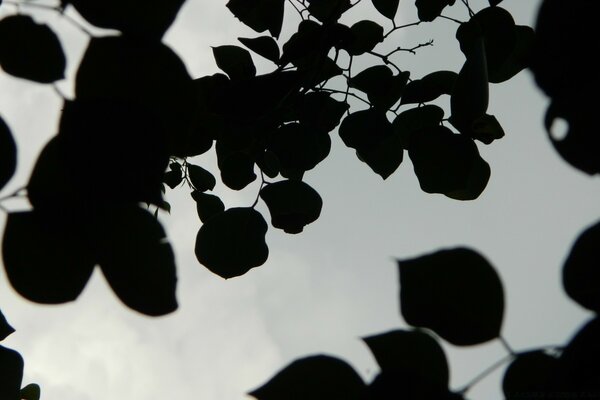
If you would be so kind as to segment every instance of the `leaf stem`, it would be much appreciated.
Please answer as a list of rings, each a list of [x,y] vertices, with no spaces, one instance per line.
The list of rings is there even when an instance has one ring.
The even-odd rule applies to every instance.
[[[393,27],[390,31],[385,34],[383,38],[384,40],[390,35],[394,32],[400,29],[407,28],[407,27],[416,26],[420,24],[421,24],[422,21],[419,21],[398,26],[395,23],[395,21],[391,21],[393,22]]]
[[[459,24],[461,24],[464,22],[444,15],[440,15],[441,18],[449,20]]]
[[[498,338],[498,339],[501,343],[507,352],[512,355],[516,355],[516,353],[512,347],[509,344],[505,338],[501,335]]]

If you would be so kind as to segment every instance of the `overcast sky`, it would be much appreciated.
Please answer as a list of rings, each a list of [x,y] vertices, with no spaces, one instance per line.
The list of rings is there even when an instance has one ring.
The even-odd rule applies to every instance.
[[[317,353],[335,354],[351,363],[366,380],[378,370],[365,345],[358,338],[405,326],[399,313],[396,258],[407,258],[441,248],[463,245],[479,249],[498,269],[504,283],[507,302],[503,334],[515,349],[565,342],[588,315],[565,297],[560,284],[560,267],[577,233],[597,220],[598,183],[565,164],[551,148],[541,124],[547,101],[533,84],[531,75],[524,71],[508,83],[491,87],[490,113],[499,117],[507,136],[489,146],[478,146],[493,170],[490,182],[482,196],[474,202],[458,202],[442,196],[422,193],[407,156],[398,171],[384,182],[332,133],[333,149],[327,160],[306,175],[306,181],[318,190],[324,201],[322,216],[301,234],[291,236],[270,228],[267,238],[271,254],[266,264],[239,278],[225,281],[198,264],[192,251],[200,223],[186,188],[168,192],[173,214],[161,216],[176,252],[179,279],[178,294],[180,309],[163,318],[146,318],[122,306],[97,270],[78,301],[68,305],[42,306],[23,300],[9,286],[4,271],[0,269],[0,307],[17,331],[2,344],[20,351],[25,360],[25,383],[39,382],[44,400],[132,400],[195,399],[228,400],[247,398],[243,394],[263,383],[294,358]],[[55,132],[61,100],[51,87],[34,84],[0,73],[0,113],[14,132],[19,148],[19,171],[4,193],[25,184],[38,151]],[[258,36],[236,20],[220,1],[188,0],[165,40],[180,54],[194,78],[217,72],[209,46],[236,44],[237,36]],[[432,38],[435,46],[422,49],[417,56],[401,53],[397,63],[417,78],[438,69],[459,70],[463,60],[454,37],[455,24],[447,20],[407,29],[393,36],[394,46],[410,47]],[[497,342],[462,350],[444,345],[450,359],[452,387],[459,387],[506,354]],[[48,12],[36,12],[36,20],[49,22],[59,33],[68,54],[69,78],[58,85],[66,93],[71,93],[70,81],[87,40],[75,27]],[[518,24],[532,24],[539,1],[504,0]],[[500,400],[499,372],[473,388],[470,399]],[[239,193],[217,186],[227,206],[250,206],[256,195],[256,183]],[[415,5],[406,0],[399,14],[398,24],[416,21]],[[217,174],[215,158],[212,152],[196,160]],[[368,17],[358,6],[351,17],[355,20]],[[488,0],[471,0],[476,11],[486,5]],[[255,60],[264,73],[271,67],[257,56]],[[2,5],[3,15],[14,11],[8,4]],[[458,1],[456,15],[465,15]],[[23,205],[11,203],[13,210]]]

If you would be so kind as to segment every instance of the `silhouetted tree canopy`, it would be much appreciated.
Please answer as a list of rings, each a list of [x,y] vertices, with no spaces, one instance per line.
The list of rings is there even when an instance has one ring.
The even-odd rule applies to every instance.
[[[12,287],[26,299],[47,305],[76,300],[97,265],[118,297],[128,308],[155,317],[175,311],[177,276],[173,250],[153,210],[171,208],[162,196],[166,189],[188,188],[201,222],[194,249],[198,262],[225,279],[239,276],[265,263],[270,252],[265,238],[269,226],[297,235],[319,218],[324,199],[302,177],[328,157],[336,129],[345,145],[355,150],[357,158],[384,180],[394,173],[408,154],[422,190],[462,201],[476,200],[486,188],[492,169],[478,150],[506,135],[497,117],[488,113],[489,85],[507,81],[530,66],[540,87],[552,100],[545,119],[549,133],[556,118],[568,120],[569,132],[562,141],[548,135],[559,154],[573,166],[591,175],[600,171],[593,99],[598,90],[598,62],[589,52],[598,45],[590,30],[599,9],[593,0],[544,0],[535,29],[516,24],[510,12],[494,0],[476,12],[466,0],[414,0],[416,22],[399,27],[395,21],[399,0],[371,0],[372,7],[393,26],[387,30],[376,21],[341,18],[361,0],[229,0],[225,7],[258,36],[239,38],[240,45],[227,44],[214,47],[212,53],[220,72],[203,77],[190,77],[182,60],[161,40],[185,0],[62,0],[55,11],[73,7],[91,26],[119,31],[106,36],[91,37],[75,76],[75,98],[64,100],[57,134],[43,147],[24,190],[33,209],[8,213],[2,246],[4,267]],[[400,306],[403,319],[415,329],[390,331],[364,339],[382,370],[372,382],[364,382],[349,364],[332,356],[316,355],[296,360],[250,394],[258,399],[462,399],[475,381],[454,393],[449,388],[449,368],[439,340],[466,347],[501,338],[505,294],[496,268],[473,248],[444,249],[409,260],[399,260]],[[600,398],[600,324],[595,316],[563,347],[510,353],[502,387],[507,399],[550,398],[562,392],[578,398]],[[48,25],[36,22],[24,12],[37,4],[16,0],[24,8],[0,20],[0,65],[4,73],[46,85],[65,78],[66,64],[62,42]],[[411,72],[398,68],[393,57],[402,50],[414,53],[432,41],[383,53],[380,48],[396,30],[442,19],[448,7],[464,7],[466,22],[457,21],[455,34],[465,61],[459,71]],[[563,281],[566,294],[580,305],[597,313],[600,306],[597,224],[578,237],[564,265]],[[40,399],[40,388],[34,384],[22,388],[23,359],[17,352],[0,346],[0,400]],[[15,172],[17,149],[9,126],[0,118],[0,188],[4,187]],[[218,196],[210,193],[216,186],[216,174],[227,188],[240,191],[260,179],[254,205],[226,208]],[[191,158],[215,149],[219,172],[209,171],[192,163]],[[252,53],[273,63],[270,73],[257,70]],[[14,332],[0,313],[0,340]],[[377,61],[358,71],[355,60],[365,55]],[[285,8],[294,6],[299,22],[283,20]],[[271,215],[265,217],[255,206],[262,200]],[[449,99],[445,110],[436,100]],[[282,27],[293,33],[283,40]]]

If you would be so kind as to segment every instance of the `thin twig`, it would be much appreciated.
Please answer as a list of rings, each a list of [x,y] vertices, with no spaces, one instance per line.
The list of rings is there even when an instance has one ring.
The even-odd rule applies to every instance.
[[[405,24],[406,25],[397,26],[395,25],[395,21],[391,21],[393,22],[393,28],[383,36],[384,41],[389,35],[398,30],[401,29],[408,27],[415,26],[419,25],[422,21],[418,21],[413,23]]]
[[[392,55],[397,52],[403,51],[405,52],[409,52],[413,54],[416,54],[416,50],[420,49],[420,48],[429,46],[433,46],[433,39],[432,39],[427,42],[419,44],[411,48],[406,48],[398,47],[394,50],[385,55],[386,59]]]
[[[497,361],[493,364],[487,368],[470,381],[462,388],[457,391],[457,393],[463,395],[467,393],[471,388],[473,386],[486,377],[492,373],[504,364],[512,360],[516,356],[510,354]]]
[[[444,15],[440,15],[441,18],[449,20],[459,24],[461,24],[464,22]]]

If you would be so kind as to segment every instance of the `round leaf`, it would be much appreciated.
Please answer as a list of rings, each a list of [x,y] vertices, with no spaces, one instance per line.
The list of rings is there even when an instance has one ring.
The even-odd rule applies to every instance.
[[[352,7],[350,0],[329,0],[325,1],[321,0],[309,0],[309,4],[308,9],[309,13],[323,23],[331,23],[337,21],[345,11]]]
[[[266,185],[260,192],[260,196],[266,204],[271,215],[271,222],[273,227],[282,229],[287,233],[293,234],[302,232],[304,226],[313,222],[319,217],[322,207],[322,200],[319,194],[311,187],[307,184],[301,181],[293,181],[287,180]]]
[[[196,238],[195,253],[199,262],[214,273],[226,279],[245,274],[252,268],[259,266],[265,263],[268,257],[268,248],[265,241],[265,237],[267,230],[267,224],[259,212],[251,208],[232,208],[207,220],[201,227]]]
[[[86,233],[79,224],[73,224],[65,220],[59,221],[46,217],[39,211],[9,213],[2,244],[4,264],[9,281],[15,290],[24,297],[32,301],[45,304],[57,304],[75,300],[83,290],[93,270],[95,263],[94,256],[86,240]],[[80,215],[78,219],[85,220],[86,215]]]
[[[172,189],[173,189],[179,185],[183,180],[183,172],[180,170],[171,170],[166,172],[164,176],[163,181],[165,183]]]
[[[11,75],[41,83],[50,83],[64,78],[66,61],[62,46],[57,36],[47,25],[37,24],[30,16],[22,15],[13,15],[0,20],[0,35],[3,39],[0,43],[0,65],[4,71]]]
[[[383,109],[387,109],[393,106],[400,98],[407,84],[409,76],[409,72],[400,73],[394,76],[392,71],[387,66],[379,65],[365,69],[355,76],[349,82],[350,86],[358,89],[366,93],[373,106]]]
[[[600,223],[597,223],[580,234],[574,244],[564,265],[562,274],[563,280],[563,285],[568,296],[585,308],[592,310],[596,312],[600,312],[600,267],[599,263],[600,259]]]
[[[461,346],[483,343],[499,336],[504,312],[504,297],[502,285],[499,276],[493,267],[485,258],[475,251],[467,248],[456,248],[444,250],[407,260],[399,260],[400,284],[400,298],[401,312],[406,322],[411,325],[430,329],[450,343]]]
[[[2,189],[11,178],[16,170],[17,152],[16,144],[9,128],[6,124],[4,120],[0,117],[0,189]]]
[[[548,393],[551,380],[559,363],[557,358],[547,354],[542,351],[534,351],[519,355],[509,366],[505,372],[502,384],[502,390],[507,400],[516,400],[534,396],[541,393]]]
[[[342,360],[327,355],[315,355],[296,360],[279,372],[264,385],[248,394],[259,400],[307,399],[316,400],[360,400],[365,386],[362,380],[352,367]]]

